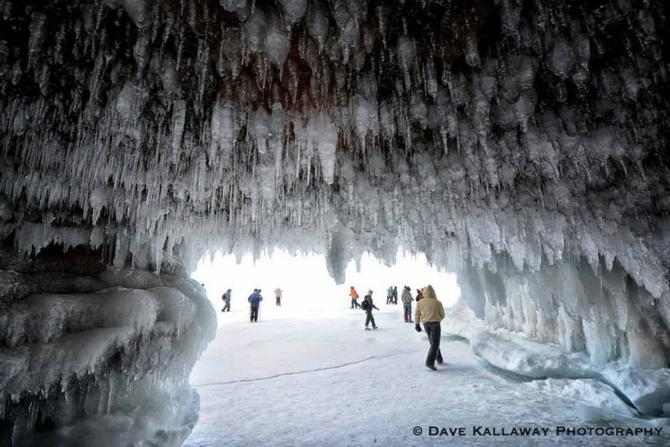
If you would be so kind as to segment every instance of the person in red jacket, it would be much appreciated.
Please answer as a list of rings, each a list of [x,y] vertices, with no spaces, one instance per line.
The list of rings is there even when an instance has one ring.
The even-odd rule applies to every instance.
[[[357,301],[359,297],[359,295],[353,286],[350,287],[351,307],[352,309],[361,307]]]

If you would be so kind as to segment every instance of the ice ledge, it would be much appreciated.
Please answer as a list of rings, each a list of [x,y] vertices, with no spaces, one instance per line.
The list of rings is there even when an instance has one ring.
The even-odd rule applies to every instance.
[[[607,386],[631,409],[632,414],[641,417],[670,418],[670,368],[648,369],[634,368],[622,361],[610,362],[603,365],[594,364],[587,352],[567,352],[559,345],[548,343],[540,343],[527,339],[522,334],[500,329],[494,330],[487,328],[483,321],[476,318],[471,310],[460,302],[455,306],[446,310],[445,329],[446,335],[456,335],[467,340],[475,354],[488,364],[495,368],[527,378],[543,381],[549,380],[544,388],[552,388],[552,380],[572,379],[579,381],[593,381],[601,383],[595,387]]]

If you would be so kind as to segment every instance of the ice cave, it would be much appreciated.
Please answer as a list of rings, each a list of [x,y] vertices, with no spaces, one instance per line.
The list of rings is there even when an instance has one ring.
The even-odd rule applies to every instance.
[[[433,445],[670,445],[670,4],[657,0],[0,0],[0,446],[62,446]],[[271,319],[253,327],[240,307],[237,322],[224,320],[218,308],[220,291],[195,274],[207,259],[265,259],[273,253],[321,268],[345,308],[348,281],[369,258],[392,270],[408,259],[420,259],[424,270],[454,277],[459,298],[448,306],[446,290],[435,288],[447,308],[441,331],[446,364],[436,372],[423,368],[427,336],[415,333],[377,291],[379,331],[363,332],[360,311],[344,308],[318,318]],[[585,434],[516,437],[475,432],[474,427],[581,428]],[[218,272],[224,282],[236,275],[232,262]],[[324,291],[309,298],[324,303],[335,298]],[[276,357],[250,356],[249,345]],[[472,432],[457,438],[452,429],[463,426]],[[246,305],[246,293],[236,290],[237,304]]]

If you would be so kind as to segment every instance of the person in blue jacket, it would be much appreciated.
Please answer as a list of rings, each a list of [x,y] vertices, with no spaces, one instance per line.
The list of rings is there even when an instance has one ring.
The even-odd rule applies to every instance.
[[[254,291],[248,298],[250,305],[250,322],[258,322],[258,315],[260,303],[263,299],[261,295],[261,289],[254,289]]]
[[[224,307],[222,308],[222,312],[226,312],[226,311],[230,312],[230,306],[232,291],[230,288],[222,295],[222,299],[224,303]]]

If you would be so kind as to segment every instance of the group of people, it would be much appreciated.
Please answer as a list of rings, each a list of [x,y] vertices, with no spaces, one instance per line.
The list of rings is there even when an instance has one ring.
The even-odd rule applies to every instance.
[[[412,302],[415,301],[417,302],[421,300],[423,296],[423,291],[420,289],[416,289],[416,298],[412,297],[411,288],[408,286],[404,286],[401,296],[401,300],[403,304],[403,317],[405,322],[413,322],[411,315],[412,313]],[[398,298],[397,286],[390,286],[387,290],[387,299],[386,304],[397,304]],[[349,295],[351,299],[351,309],[359,308],[362,306],[358,303],[359,295],[354,286],[351,286]],[[365,296],[364,300],[369,296],[371,301],[372,294],[372,290],[369,290],[367,295]]]
[[[263,299],[261,293],[261,289],[254,289],[252,293],[248,296],[248,301],[250,305],[250,322],[257,322],[260,308],[260,303]],[[221,312],[230,312],[230,306],[232,294],[232,290],[230,288],[225,291],[221,297],[224,304]],[[274,289],[276,306],[281,306],[283,292],[281,288]]]
[[[440,364],[444,363],[440,348],[441,328],[441,322],[445,316],[443,305],[438,299],[432,286],[428,284],[425,288],[416,290],[416,298],[412,297],[410,286],[404,286],[401,298],[403,305],[403,317],[405,322],[415,322],[415,331],[420,332],[425,331],[429,342],[429,349],[425,366],[432,370],[436,370],[435,363]],[[359,294],[352,285],[350,288],[351,308],[360,308],[366,312],[365,330],[370,330],[369,325],[374,329],[378,329],[372,313],[373,309],[379,310],[374,304],[372,299],[373,291],[369,289],[361,304],[358,303]],[[387,304],[397,304],[397,286],[387,288]],[[417,302],[414,320],[412,320],[412,301]],[[423,330],[420,324],[423,323]]]
[[[387,290],[387,297],[386,304],[392,304],[397,305],[398,299],[398,297],[397,286],[389,286]]]
[[[401,298],[403,305],[403,317],[405,322],[415,322],[415,331],[420,332],[425,331],[429,342],[429,349],[425,366],[432,370],[436,370],[435,363],[443,365],[443,358],[440,350],[441,322],[445,316],[443,305],[437,298],[433,286],[429,285],[424,288],[416,290],[416,296],[412,298],[411,287],[404,286]],[[375,305],[373,299],[373,291],[369,289],[360,304],[358,303],[359,295],[355,288],[350,286],[351,309],[359,308],[366,312],[365,330],[378,329],[373,314],[373,310],[380,310]],[[258,322],[260,304],[263,299],[260,289],[254,289],[253,293],[247,298],[250,305],[250,322]],[[222,296],[224,304],[221,312],[229,312],[232,293],[232,289],[227,289]],[[397,286],[387,288],[387,304],[397,304]],[[274,290],[276,306],[281,306],[283,293],[282,289],[278,288]],[[416,301],[416,310],[412,321],[412,301]],[[423,330],[420,324],[423,323]]]

